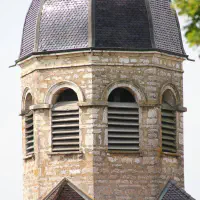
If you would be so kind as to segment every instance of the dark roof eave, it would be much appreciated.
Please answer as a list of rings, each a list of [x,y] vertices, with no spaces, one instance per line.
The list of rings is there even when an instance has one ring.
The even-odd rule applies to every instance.
[[[165,195],[168,191],[171,185],[172,186],[175,188],[176,188],[176,192],[178,192],[182,194],[189,200],[196,200],[191,196],[184,190],[180,188],[176,185],[176,181],[172,180],[169,180],[168,182],[163,189],[160,194],[157,200],[162,200]]]
[[[173,52],[170,52],[165,50],[154,48],[141,49],[135,48],[119,48],[105,47],[107,48],[91,47],[93,48],[88,48],[72,49],[64,50],[48,51],[38,52],[34,52],[23,57],[15,61],[17,65],[20,61],[21,62],[32,56],[37,55],[44,55],[60,53],[70,52],[85,51],[100,50],[104,51],[102,50],[109,51],[107,50],[114,51],[135,51],[142,52],[142,51],[146,52],[151,51],[155,51],[168,54],[171,55],[180,57],[184,58],[189,59],[189,56],[185,54],[181,54]]]

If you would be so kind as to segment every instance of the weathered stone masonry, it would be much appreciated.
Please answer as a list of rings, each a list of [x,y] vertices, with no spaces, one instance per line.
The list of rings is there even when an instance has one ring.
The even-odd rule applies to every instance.
[[[150,52],[146,53],[134,52],[94,51],[90,52],[84,52],[68,53],[37,56],[33,56],[19,63],[22,70],[22,90],[23,94],[22,103],[26,92],[31,92],[35,104],[31,107],[34,112],[35,154],[31,157],[27,157],[24,151],[24,200],[38,199],[44,196],[64,177],[68,178],[78,187],[92,198],[99,200],[125,200],[133,199],[136,200],[155,200],[158,196],[161,190],[170,178],[175,179],[182,188],[184,185],[183,162],[183,114],[177,111],[177,144],[178,150],[176,154],[170,154],[162,153],[161,144],[161,115],[160,108],[163,91],[170,89],[174,94],[178,105],[183,106],[183,81],[182,58],[156,52]],[[108,151],[107,126],[107,98],[111,91],[118,87],[126,88],[134,94],[140,107],[140,151],[133,153]],[[58,88],[63,86],[71,88],[76,92],[79,99],[80,115],[80,131],[81,151],[79,154],[61,155],[51,152],[51,101],[52,97]],[[25,124],[23,115],[23,134]],[[25,139],[23,136],[23,145],[25,146]],[[24,109],[22,105],[22,114]]]

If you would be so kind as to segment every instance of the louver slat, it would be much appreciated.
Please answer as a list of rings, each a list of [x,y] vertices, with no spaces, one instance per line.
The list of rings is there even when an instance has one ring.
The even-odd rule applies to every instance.
[[[79,150],[79,109],[77,105],[78,104],[59,103],[57,104],[56,104],[52,110],[52,140],[53,152],[59,152],[57,153],[68,152],[78,152]]]
[[[72,112],[66,113],[68,112],[64,112],[60,111],[62,112],[54,113],[53,112],[52,116],[65,116],[63,117],[67,116],[71,116],[75,115],[75,116],[79,114],[78,112]]]
[[[29,155],[33,153],[34,153],[34,130],[33,117],[33,113],[32,111],[28,113],[25,117],[25,129],[26,145],[26,154]]]
[[[165,104],[162,105],[162,146],[163,152],[176,153],[176,111],[169,105],[165,103]]]
[[[132,128],[132,129],[130,128],[126,128],[126,129],[119,127],[114,127],[108,126],[109,133],[110,132],[122,132],[126,133],[124,132],[134,133],[138,133],[139,131],[138,127]]]
[[[67,136],[61,137],[62,136],[58,137],[55,136],[53,139],[54,141],[59,140],[60,141],[61,140],[65,140],[70,139],[68,140],[73,139],[79,139],[79,136],[71,136],[65,137]]]
[[[67,124],[66,125],[64,121],[63,124],[55,124],[57,122],[53,122],[55,125],[51,126],[54,128],[64,128],[71,127],[75,127],[79,126],[78,122],[77,124],[71,123]]]
[[[68,119],[64,118],[59,118],[61,119],[56,119],[52,121],[55,122],[63,122],[76,121],[80,119],[76,118],[66,118]]]
[[[131,111],[125,111],[125,109],[121,111],[122,110],[119,110],[117,111],[113,109],[114,110],[110,110],[109,109],[108,114],[119,115],[123,115],[121,116],[126,115],[138,115],[138,112],[133,112],[135,111],[129,112]]]
[[[110,133],[109,136],[109,138],[134,138],[139,139],[139,136],[131,134],[126,134],[120,135],[122,134],[114,134]]]
[[[124,145],[113,145],[115,146],[110,146],[109,149],[112,150],[121,150],[134,151],[138,151],[139,148],[137,146],[129,145],[124,146],[126,145],[122,146]]]
[[[109,103],[108,108],[108,149],[113,150],[138,151],[139,149],[139,109],[137,104],[135,103]]]
[[[30,146],[26,149],[29,151],[33,151],[34,150],[34,146]]]
[[[75,133],[79,134],[79,130],[77,129],[78,130],[74,130],[70,129],[72,130],[61,129],[59,130],[53,130],[52,133],[56,135],[57,134],[65,134],[66,135],[71,134],[75,134]]]
[[[78,152],[79,151],[79,147],[74,147],[73,145],[70,149],[70,146],[66,147],[66,145],[64,146],[60,146],[56,148],[53,152],[59,152],[57,153],[66,152]]]

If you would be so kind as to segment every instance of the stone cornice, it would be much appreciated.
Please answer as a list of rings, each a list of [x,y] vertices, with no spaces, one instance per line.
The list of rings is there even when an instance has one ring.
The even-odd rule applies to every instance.
[[[67,68],[85,66],[119,66],[142,67],[147,67],[149,66],[162,68],[179,72],[183,72],[182,66],[183,58],[162,53],[158,52],[143,52],[109,51],[100,51],[95,50],[89,51],[67,53],[41,55],[33,56],[27,59],[22,62],[18,63],[21,67],[22,71],[22,77],[32,72],[37,70],[41,70],[61,68]]]
[[[95,101],[90,101],[82,102],[78,102],[78,106],[81,107],[106,107],[108,106],[108,102],[104,101],[101,101],[97,100]],[[38,105],[34,105],[30,106],[30,110],[36,110],[47,109],[51,109],[52,107],[52,105],[50,104],[36,104]],[[162,105],[160,104],[159,103],[155,101],[156,102],[143,102],[139,104],[139,107],[159,107]],[[181,112],[187,112],[187,108],[186,108],[181,105],[177,105],[175,108],[176,111]],[[20,116],[24,116],[27,112],[25,111],[21,111],[21,112]]]
[[[35,105],[30,106],[30,108],[29,109],[34,111],[35,110],[48,109],[52,108],[52,105],[48,104],[39,104]],[[20,114],[18,115],[22,116],[24,116],[28,113],[27,112],[26,110],[22,110]]]
[[[36,104],[38,105],[34,105],[30,106],[30,110],[35,110],[46,109],[50,109],[52,106],[49,104]]]

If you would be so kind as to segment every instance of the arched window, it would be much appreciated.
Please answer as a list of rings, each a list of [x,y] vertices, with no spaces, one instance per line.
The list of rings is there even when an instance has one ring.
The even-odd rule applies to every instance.
[[[139,149],[139,108],[137,104],[134,96],[127,90],[123,88],[118,88],[113,90],[109,96],[108,101],[108,148],[109,150],[120,151],[120,150],[127,151],[138,151]]]
[[[26,144],[26,154],[29,155],[33,153],[34,153],[34,130],[33,115],[33,111],[30,111],[30,106],[33,105],[33,101],[32,96],[30,93],[28,93],[25,100],[25,109],[26,113],[25,118],[25,136],[26,142],[25,140]]]
[[[162,120],[162,150],[163,152],[176,153],[177,149],[176,148],[176,108],[176,102],[175,98],[173,94],[170,90],[166,90],[163,95],[162,100],[162,106],[161,110]]]
[[[30,109],[30,106],[33,105],[33,101],[32,96],[29,92],[26,97],[25,104],[25,109],[27,113]]]
[[[52,151],[55,152],[61,153],[78,152],[79,150],[79,108],[77,104],[78,100],[78,98],[76,94],[73,90],[68,88],[65,88],[57,92],[53,99],[52,118]]]

